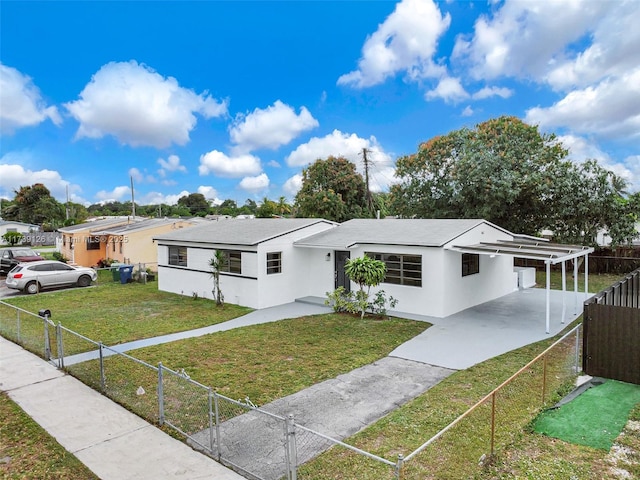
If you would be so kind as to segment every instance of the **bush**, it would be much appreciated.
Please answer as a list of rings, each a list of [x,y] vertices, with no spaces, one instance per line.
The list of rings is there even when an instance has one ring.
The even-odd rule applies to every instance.
[[[64,263],[68,263],[69,259],[68,259],[61,253],[57,251],[53,251],[52,256],[53,260],[56,260]]]
[[[327,298],[324,305],[330,305],[336,313],[346,313],[357,314],[365,311],[378,316],[383,316],[387,315],[387,306],[394,309],[398,302],[393,296],[387,297],[384,290],[380,290],[375,294],[372,302],[367,301],[369,298],[365,291],[359,290],[355,292],[349,291],[348,293],[342,285],[332,292],[326,292]]]

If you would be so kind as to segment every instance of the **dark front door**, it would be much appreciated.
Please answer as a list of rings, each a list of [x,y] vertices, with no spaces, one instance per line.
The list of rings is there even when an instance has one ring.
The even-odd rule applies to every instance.
[[[346,291],[350,291],[350,282],[345,272],[345,266],[346,262],[350,257],[350,251],[335,251],[335,289],[341,286],[345,288]]]

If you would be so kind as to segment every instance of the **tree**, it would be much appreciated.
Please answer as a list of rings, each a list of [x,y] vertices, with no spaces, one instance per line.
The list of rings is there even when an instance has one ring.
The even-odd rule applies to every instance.
[[[214,281],[214,288],[212,292],[217,306],[224,306],[224,297],[221,291],[220,286],[220,272],[226,260],[225,253],[221,250],[216,250],[213,257],[209,260],[209,265],[211,268],[211,275]]]
[[[272,218],[276,213],[277,208],[277,204],[271,200],[266,197],[265,196],[260,205],[256,211],[256,216],[260,218]]]
[[[282,196],[278,199],[277,206],[277,211],[280,216],[283,216],[287,214],[290,214],[292,210],[290,205],[287,202],[287,201],[286,197]]]
[[[185,196],[180,197],[176,203],[180,206],[187,207],[191,215],[198,215],[203,216],[207,214],[209,210],[210,206],[204,195],[200,193],[192,193]]]
[[[8,244],[11,246],[17,245],[17,244],[21,243],[24,238],[24,234],[14,231],[9,231],[2,235],[3,240]]]
[[[359,290],[356,294],[356,299],[362,319],[370,303],[369,298],[370,290],[372,286],[377,286],[384,280],[386,272],[386,266],[383,261],[377,260],[365,255],[361,257],[350,259],[345,263],[345,272],[350,279],[359,285]]]
[[[321,218],[341,222],[354,218],[368,217],[365,199],[365,183],[362,177],[356,170],[355,165],[344,158],[330,156],[325,160],[319,159],[303,171],[302,187],[295,198],[295,205],[298,216],[304,217]]]
[[[3,217],[8,220],[15,220],[27,223],[37,224],[41,225],[46,224],[53,226],[61,225],[65,218],[64,207],[52,197],[49,190],[42,183],[37,183],[31,186],[21,186],[15,193],[13,204],[3,210]]]
[[[225,199],[222,203],[218,208],[218,214],[223,215],[236,216],[238,209],[237,205],[235,201],[230,199]]]
[[[396,174],[401,182],[391,188],[391,207],[394,213],[407,217],[432,218],[483,218],[516,233],[537,234],[549,225],[550,195],[548,191],[562,169],[563,160],[568,153],[554,135],[540,134],[537,127],[528,125],[514,117],[502,117],[478,124],[474,130],[464,128],[421,144],[417,153],[397,159]]]
[[[630,243],[637,234],[636,228],[639,206],[637,196],[625,197],[626,181],[600,165],[594,160],[589,160],[581,164],[566,162],[561,175],[556,178],[551,191],[554,209],[549,227],[553,230],[555,239],[561,242],[597,245],[597,236],[600,231],[606,230],[612,239],[612,247]]]

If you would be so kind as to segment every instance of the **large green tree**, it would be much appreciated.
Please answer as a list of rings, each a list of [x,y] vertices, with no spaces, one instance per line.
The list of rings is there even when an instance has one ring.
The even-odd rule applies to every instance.
[[[191,194],[180,197],[176,203],[180,206],[187,207],[191,215],[196,215],[203,216],[207,214],[209,210],[210,206],[204,195],[200,193],[191,193]]]
[[[326,159],[319,159],[302,171],[302,186],[295,198],[296,215],[302,217],[323,218],[339,222],[355,218],[369,217],[366,206],[365,197],[365,182],[353,163],[342,157],[335,157],[331,156]]]
[[[407,217],[434,218],[484,218],[517,233],[537,234],[543,228],[548,227],[549,190],[562,165],[567,152],[553,135],[541,134],[536,127],[528,125],[514,117],[501,117],[477,125],[475,129],[464,128],[436,138],[422,144],[416,154],[400,158],[397,162],[396,175],[401,181],[391,188],[391,209],[397,214]]]
[[[54,228],[60,225],[64,222],[65,216],[64,207],[52,197],[47,187],[40,183],[36,183],[31,186],[21,186],[15,193],[15,197],[11,205],[3,209],[2,214],[5,219],[41,225],[45,224]]]

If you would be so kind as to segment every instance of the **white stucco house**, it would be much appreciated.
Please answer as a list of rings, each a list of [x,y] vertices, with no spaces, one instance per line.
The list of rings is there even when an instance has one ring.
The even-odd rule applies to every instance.
[[[513,256],[542,259],[550,263],[556,263],[587,254],[593,250],[580,247],[549,244],[540,239],[523,238],[482,219],[357,219],[340,224],[320,219],[252,219],[215,222],[157,236],[159,289],[180,294],[212,298],[213,283],[208,263],[216,250],[224,250],[228,259],[221,277],[221,288],[226,301],[259,309],[290,302],[306,297],[322,297],[339,286],[356,288],[344,274],[344,264],[348,258],[370,255],[385,262],[387,266],[387,276],[379,288],[398,300],[397,311],[443,318],[465,309],[503,296],[518,288],[518,275],[513,266]]]

